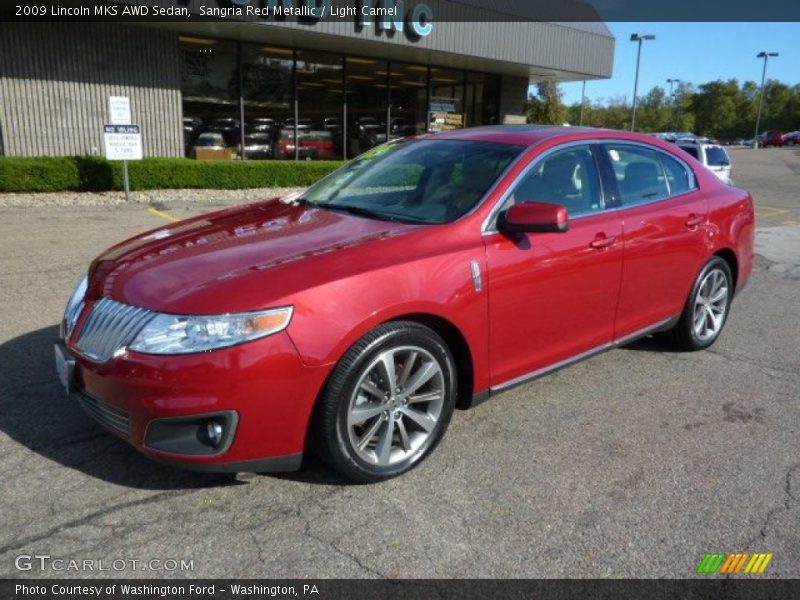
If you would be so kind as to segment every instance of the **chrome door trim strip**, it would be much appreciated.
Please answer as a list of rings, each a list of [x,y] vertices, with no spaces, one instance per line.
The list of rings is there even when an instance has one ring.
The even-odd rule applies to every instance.
[[[573,364],[614,347],[614,343],[606,343],[567,359],[563,360],[551,365],[520,376],[492,387],[490,389],[492,393],[498,393],[530,381],[552,372]]]
[[[610,349],[625,345],[635,340],[655,332],[666,329],[679,320],[680,314],[657,322],[611,342],[603,344],[581,353],[553,364],[490,387],[490,394],[495,394],[523,384],[586,359]]]

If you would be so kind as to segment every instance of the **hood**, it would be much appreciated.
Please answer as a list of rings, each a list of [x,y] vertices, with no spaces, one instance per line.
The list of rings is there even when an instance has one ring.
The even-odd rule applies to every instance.
[[[360,252],[362,247],[383,242],[421,227],[359,217],[340,212],[290,204],[274,199],[269,201],[221,211],[177,223],[139,235],[111,248],[97,258],[92,264],[89,297],[104,296],[128,304],[162,312],[181,314],[217,314],[266,308],[302,289],[338,277],[346,276],[345,270],[358,268],[358,260],[345,259],[348,253],[373,260],[381,252]]]

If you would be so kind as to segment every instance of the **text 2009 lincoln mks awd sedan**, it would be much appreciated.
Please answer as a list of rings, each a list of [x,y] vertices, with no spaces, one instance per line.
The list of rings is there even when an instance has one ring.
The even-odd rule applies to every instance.
[[[94,261],[68,303],[55,356],[60,378],[92,417],[150,457],[213,472],[295,470],[305,452],[314,450],[339,472],[357,481],[375,481],[401,474],[418,464],[442,438],[456,406],[466,407],[567,364],[658,331],[682,348],[695,351],[712,345],[724,327],[735,293],[748,281],[753,265],[754,208],[749,193],[725,184],[678,148],[648,136],[612,131],[524,127],[470,129],[396,141],[376,147],[314,185],[303,194],[219,211],[144,233],[107,250]]]

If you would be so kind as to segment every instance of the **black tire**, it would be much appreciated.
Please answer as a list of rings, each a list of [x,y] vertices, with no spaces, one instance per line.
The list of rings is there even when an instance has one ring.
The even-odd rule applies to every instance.
[[[334,369],[315,413],[314,447],[323,460],[347,478],[364,483],[377,482],[397,476],[413,468],[436,447],[446,431],[454,410],[457,393],[456,366],[451,352],[441,337],[429,328],[414,322],[398,321],[379,326],[367,334],[351,347]],[[429,432],[417,427],[402,411],[412,406],[389,409],[374,420],[383,419],[384,424],[370,437],[365,431],[360,441],[369,437],[375,442],[358,450],[353,441],[354,433],[348,421],[352,408],[367,400],[370,407],[383,408],[390,401],[401,402],[400,397],[389,400],[378,400],[368,393],[356,394],[364,378],[373,377],[380,357],[396,351],[398,357],[403,352],[411,353],[410,347],[419,349],[413,360],[406,358],[407,362],[420,361],[419,369],[435,362],[440,369],[431,384],[441,388],[441,402],[436,402],[437,418]],[[390,451],[398,462],[391,464],[373,464],[363,455],[372,453],[379,462],[378,449],[388,422]],[[410,448],[409,435],[420,442],[419,447]],[[408,423],[403,426],[403,438],[400,437],[398,421]],[[427,408],[431,404],[424,404],[422,414],[428,416]],[[402,446],[395,449],[395,438]],[[397,384],[401,381],[402,373],[398,373]],[[388,420],[389,413],[398,420]],[[409,371],[408,380],[414,379]],[[365,422],[364,429],[371,430]]]
[[[706,264],[697,277],[692,287],[679,321],[667,334],[668,339],[678,348],[690,351],[703,350],[714,344],[723,330],[728,317],[733,296],[733,278],[729,264],[722,258],[714,256]],[[706,337],[700,336],[696,330],[694,321],[696,316],[695,309],[699,301],[698,295],[701,291],[701,286],[712,272],[720,272],[724,277],[724,284],[727,289],[727,295],[725,299],[721,322],[716,331]]]

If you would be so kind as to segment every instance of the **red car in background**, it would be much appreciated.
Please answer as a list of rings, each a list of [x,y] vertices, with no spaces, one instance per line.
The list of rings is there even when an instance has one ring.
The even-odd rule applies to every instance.
[[[283,128],[280,132],[277,143],[277,158],[291,159],[295,158],[295,144],[297,147],[297,156],[301,159],[332,159],[335,155],[334,139],[331,131],[320,131],[312,130],[306,126],[300,125],[297,129],[297,136],[295,140],[295,128]]]
[[[55,357],[61,380],[93,418],[148,456],[192,468],[219,471],[295,470],[310,447],[344,475],[358,481],[375,481],[401,474],[418,464],[441,440],[456,406],[467,407],[578,360],[659,331],[679,347],[696,351],[711,346],[723,330],[735,293],[747,283],[753,267],[754,209],[749,193],[723,183],[673,145],[648,136],[614,131],[503,126],[462,130],[390,142],[369,151],[311,187],[302,195],[231,208],[162,227],[116,245],[98,257],[69,301]]]
[[[784,143],[784,136],[781,130],[769,130],[762,133],[761,147],[766,148],[770,146],[779,147],[783,147]]]

